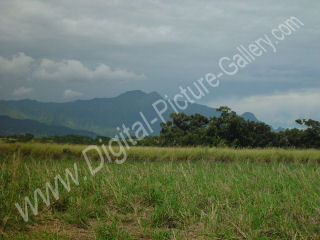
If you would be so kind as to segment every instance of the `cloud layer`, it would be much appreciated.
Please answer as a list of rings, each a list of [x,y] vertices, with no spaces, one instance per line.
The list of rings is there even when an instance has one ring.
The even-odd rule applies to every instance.
[[[305,25],[301,29],[277,46],[277,54],[268,53],[241,71],[235,76],[221,79],[219,89],[203,101],[214,102],[218,99],[246,99],[250,96],[276,96],[278,92],[299,92],[303,89],[320,88],[320,73],[318,64],[320,53],[319,43],[320,35],[320,0],[311,0],[307,3],[297,0],[272,0],[263,2],[254,0],[241,1],[237,0],[220,1],[216,0],[178,0],[174,1],[164,0],[110,0],[106,1],[94,0],[58,0],[54,1],[34,0],[0,0],[0,97],[6,99],[17,99],[25,96],[44,101],[68,101],[64,94],[67,89],[81,94],[72,98],[112,97],[128,90],[140,89],[147,91],[155,91],[169,96],[175,94],[180,86],[187,86],[208,72],[217,72],[219,57],[230,56],[236,52],[236,47],[242,44],[246,46],[265,34],[291,16],[297,16]],[[24,94],[12,94],[21,87],[34,90]]]
[[[14,96],[21,97],[25,97],[30,96],[30,94],[35,90],[32,88],[21,87],[14,89],[13,94]]]
[[[22,78],[26,80],[45,80],[61,82],[72,81],[86,81],[90,82],[99,81],[106,81],[111,82],[115,80],[139,80],[147,78],[142,74],[141,75],[122,69],[111,69],[111,67],[105,64],[100,64],[92,69],[86,66],[81,62],[77,60],[66,60],[56,61],[45,58],[38,61],[29,56],[25,55],[22,51],[21,53],[16,54],[10,59],[0,56],[0,74],[3,79]]]
[[[65,82],[66,81],[86,81],[90,82],[99,81],[104,81],[111,82],[115,80],[119,81],[130,80],[141,80],[146,78],[143,74],[139,75],[129,71],[121,69],[111,69],[111,67],[105,64],[98,64],[98,66],[92,69],[87,67],[81,62],[77,60],[69,60],[55,61],[48,59],[42,59],[39,65],[35,67],[34,72],[33,70],[32,75],[33,79]]]
[[[275,126],[285,126],[289,127],[294,125],[294,121],[299,118],[304,118],[306,119],[311,118],[320,119],[319,105],[320,99],[320,89],[302,89],[299,90],[262,95],[255,95],[242,98],[226,99],[222,99],[218,102],[211,104],[215,106],[220,105],[227,105],[240,113],[249,111],[255,113],[258,119],[263,120]]]
[[[21,53],[14,54],[11,59],[0,56],[0,76],[2,80],[8,79],[9,81],[12,77],[13,79],[18,78],[24,78],[28,75],[31,68],[31,66],[34,61],[33,57],[27,56],[23,53],[19,52]]]
[[[68,89],[64,91],[64,97],[67,98],[74,98],[82,96],[83,94],[79,92]]]

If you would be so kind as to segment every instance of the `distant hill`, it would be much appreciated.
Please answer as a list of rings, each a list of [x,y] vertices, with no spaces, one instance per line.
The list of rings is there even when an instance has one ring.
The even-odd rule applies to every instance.
[[[36,136],[61,136],[71,134],[93,137],[97,135],[87,131],[76,130],[61,126],[49,126],[45,124],[38,122],[34,120],[24,120],[16,119],[6,116],[0,116],[0,135],[3,136],[22,134],[30,133]]]
[[[163,98],[156,92],[147,93],[138,90],[127,92],[112,98],[97,98],[89,100],[79,100],[71,102],[59,103],[46,103],[33,100],[26,100],[10,101],[0,100],[0,115],[6,115],[14,118],[35,120],[48,125],[52,125],[63,126],[74,129],[79,129],[95,133],[101,135],[113,136],[117,132],[116,127],[121,127],[122,123],[129,127],[135,122],[141,120],[140,111],[150,120],[158,116],[152,106],[152,103]],[[190,105],[184,112],[187,114],[193,114],[198,113],[208,117],[213,116],[218,116],[219,114],[215,109],[207,106],[195,103]],[[245,113],[243,117],[249,120],[258,121],[252,113]],[[160,128],[160,120],[153,127],[155,134],[159,134]],[[168,103],[168,110],[164,115],[164,119],[169,120],[169,114],[173,112]]]
[[[242,114],[241,117],[245,119],[250,121],[259,122],[259,121],[255,116],[254,114],[249,112],[246,112]]]

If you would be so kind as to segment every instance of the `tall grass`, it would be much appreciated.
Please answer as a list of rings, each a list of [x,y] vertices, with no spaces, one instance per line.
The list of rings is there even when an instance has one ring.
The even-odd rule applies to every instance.
[[[9,145],[4,144],[0,146],[0,238],[9,239],[320,239],[320,171],[318,162],[320,157],[318,150],[246,149],[241,150],[229,149],[187,148],[132,148],[128,153],[128,161],[121,165],[106,163],[102,170],[94,176],[90,175],[87,165],[81,157],[82,146],[30,144]],[[30,221],[25,223],[14,206],[16,202],[22,204],[26,195],[33,199],[33,191],[37,188],[44,190],[45,181],[52,181],[57,174],[63,174],[66,168],[72,169],[75,162],[78,166],[80,186],[71,185],[70,193],[61,188],[61,196],[48,207],[44,203],[40,203],[38,216],[31,215]]]
[[[161,147],[131,147],[127,150],[128,160],[131,161],[137,160],[144,161],[174,161],[197,160],[216,161],[229,162],[237,161],[277,162],[287,162],[320,163],[320,150],[314,149],[306,149],[301,150],[297,149],[289,149],[273,148],[251,149],[217,148],[199,147],[183,147],[179,148]],[[74,158],[78,159],[83,157],[81,152],[87,147],[83,145],[56,144],[26,143],[12,144],[0,143],[0,157],[16,155],[47,159],[50,158]],[[115,151],[118,151],[118,147],[114,146]]]

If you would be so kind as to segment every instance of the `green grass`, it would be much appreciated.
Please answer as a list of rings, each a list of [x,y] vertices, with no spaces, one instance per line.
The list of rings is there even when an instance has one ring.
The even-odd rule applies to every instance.
[[[320,150],[294,150],[272,149],[249,150],[194,148],[132,148],[128,153],[128,161],[121,165],[106,163],[101,171],[94,176],[90,175],[87,165],[81,155],[82,146],[27,144],[0,144],[0,238],[9,239],[192,239],[320,239],[320,171],[319,166]],[[71,180],[71,192],[66,192],[60,184],[60,199],[54,202],[48,207],[42,202],[39,207],[39,215],[31,217],[29,222],[25,223],[13,203],[23,204],[24,195],[33,199],[33,192],[37,187],[44,191],[46,181],[53,183],[54,177],[59,174],[65,179],[64,171],[67,167],[73,173],[73,165],[77,163],[80,183],[77,187]]]
[[[221,148],[195,147],[183,147],[179,148],[161,147],[132,147],[127,151],[128,159],[131,161],[135,160],[142,161],[174,161],[197,160],[232,162],[246,161],[271,162],[287,162],[320,163],[320,150],[312,149],[305,150],[273,148],[261,149],[243,149]],[[28,157],[47,159],[55,159],[74,158],[78,159],[82,157],[81,151],[87,146],[81,145],[58,144],[24,143],[11,144],[0,142],[0,157],[18,155],[21,157],[27,156]],[[114,146],[115,151],[118,151],[116,146]]]

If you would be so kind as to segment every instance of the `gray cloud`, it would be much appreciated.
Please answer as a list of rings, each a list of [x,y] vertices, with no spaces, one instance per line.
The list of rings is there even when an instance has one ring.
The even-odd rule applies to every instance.
[[[13,95],[13,96],[22,97],[30,96],[30,94],[35,90],[32,88],[20,87],[15,89],[14,88]]]
[[[41,80],[60,81],[64,82],[67,81],[87,81],[91,82],[96,81],[129,80],[141,80],[146,78],[144,74],[139,75],[125,70],[119,69],[112,70],[109,66],[104,64],[100,64],[96,67],[94,69],[90,69],[77,60],[64,60],[59,62],[48,59],[42,59],[38,67],[37,66],[32,74],[33,78]]]
[[[247,68],[242,70],[236,76],[221,79],[220,89],[203,101],[210,102],[235,97],[242,99],[263,94],[271,95],[279,92],[298,91],[302,88],[320,88],[318,64],[320,52],[318,41],[320,37],[320,18],[318,12],[320,5],[319,0],[311,0],[306,3],[296,0],[258,2],[254,0],[243,1],[233,0],[228,1],[196,0],[112,0],[108,1],[66,0],[45,1],[37,0],[1,0],[0,5],[0,92],[2,98],[12,98],[12,91],[22,86],[35,89],[29,97],[47,101],[61,101],[61,93],[68,89],[82,93],[81,98],[106,97],[114,96],[126,90],[139,89],[171,95],[177,91],[179,85],[186,86],[206,73],[218,71],[217,61],[220,57],[232,55],[240,44],[246,45],[268,32],[290,16],[295,16],[302,20],[305,25],[300,30],[277,46],[277,54],[270,53],[260,58]]]
[[[83,94],[79,92],[69,89],[68,89],[64,91],[64,97],[67,98],[73,98],[82,96]]]
[[[34,59],[31,57],[27,56],[23,53],[20,52],[20,53],[13,55],[11,59],[3,58],[5,57],[0,56],[0,76],[2,79],[5,78],[10,80],[10,78],[16,79],[17,78],[24,78],[29,74],[31,67],[32,62],[33,63]]]
[[[146,79],[146,76],[142,74],[137,74],[121,69],[113,69],[105,64],[98,64],[95,68],[91,69],[78,60],[66,60],[56,61],[46,58],[36,61],[31,57],[27,56],[23,53],[16,54],[10,59],[0,56],[0,73],[3,79],[22,78],[31,80],[36,79],[36,80],[64,82],[69,81],[86,81],[90,82],[99,81],[128,80],[141,80]]]

